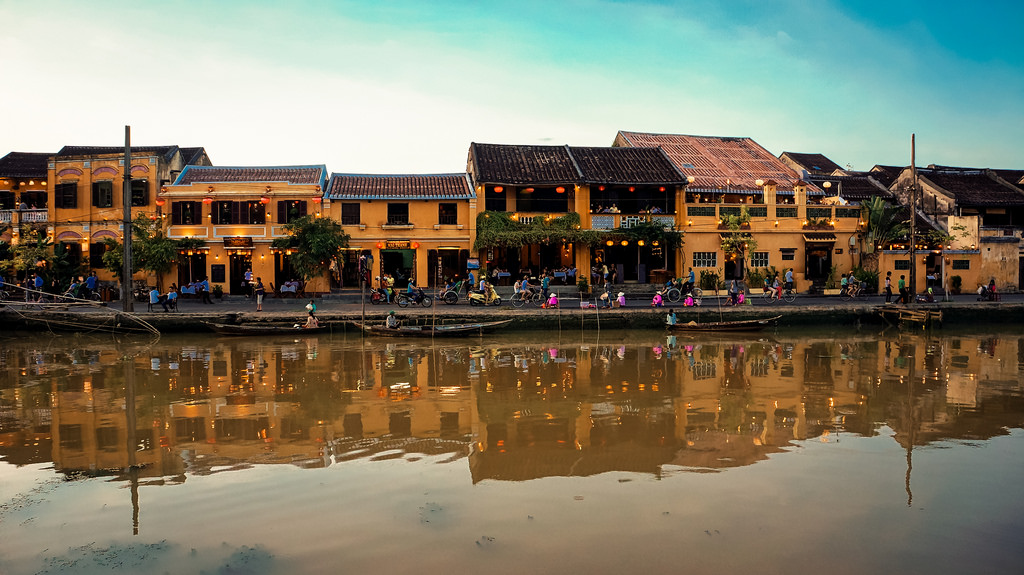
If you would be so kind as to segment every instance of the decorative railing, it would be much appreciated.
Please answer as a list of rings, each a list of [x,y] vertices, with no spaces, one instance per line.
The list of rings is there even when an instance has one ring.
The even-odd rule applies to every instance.
[[[615,215],[591,215],[591,229],[598,230],[610,230],[615,228]]]
[[[659,224],[665,229],[672,229],[676,225],[676,221],[675,216],[671,215],[651,215],[651,221]]]
[[[859,218],[861,214],[860,208],[835,208],[835,214],[837,218]]]
[[[721,217],[728,216],[741,216],[741,207],[737,206],[721,206],[719,209],[719,214]]]
[[[748,208],[748,212],[751,217],[767,217],[767,206],[752,206]]]
[[[13,210],[0,210],[0,224],[8,224],[12,223],[12,216]]]
[[[810,219],[831,219],[832,215],[832,208],[808,207],[807,210],[807,217]]]
[[[776,218],[798,218],[798,208],[794,207],[776,207]]]
[[[716,217],[716,206],[687,206],[687,216],[692,217]]]

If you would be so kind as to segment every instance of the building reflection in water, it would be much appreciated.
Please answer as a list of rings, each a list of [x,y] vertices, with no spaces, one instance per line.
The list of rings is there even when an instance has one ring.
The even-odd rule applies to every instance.
[[[473,480],[514,480],[627,471],[658,475],[682,471],[708,472],[755,463],[805,440],[839,441],[843,434],[874,435],[889,427],[908,454],[907,485],[909,501],[913,446],[949,438],[985,439],[1022,424],[1021,373],[1024,368],[1023,337],[878,335],[679,338],[652,333],[618,335],[622,343],[537,344],[538,337],[462,342],[389,342],[327,336],[277,340],[166,337],[150,347],[92,341],[75,343],[78,350],[42,337],[5,342],[0,355],[0,455],[15,466],[52,461],[58,472],[108,474],[127,479],[130,466],[143,484],[183,482],[190,475],[215,474],[269,463],[313,468],[361,460],[433,456],[444,462],[466,458]],[[126,371],[134,375],[135,398],[126,397]],[[129,424],[128,404],[134,405],[134,425]]]

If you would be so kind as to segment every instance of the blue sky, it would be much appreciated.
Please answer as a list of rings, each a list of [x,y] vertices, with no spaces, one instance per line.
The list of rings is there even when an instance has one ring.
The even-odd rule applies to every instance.
[[[204,146],[219,165],[326,164],[331,172],[422,173],[464,171],[469,143],[610,145],[617,130],[751,137],[777,156],[784,151],[823,153],[839,164],[867,170],[875,163],[905,165],[910,161],[910,134],[917,133],[917,163],[1024,169],[1024,56],[1017,29],[1024,13],[1021,2],[732,1],[728,2],[578,0],[458,1],[179,1],[144,2],[0,0],[0,67],[5,86],[0,93],[0,155],[9,151],[55,151],[64,145],[122,145],[124,125],[131,125],[135,145]]]

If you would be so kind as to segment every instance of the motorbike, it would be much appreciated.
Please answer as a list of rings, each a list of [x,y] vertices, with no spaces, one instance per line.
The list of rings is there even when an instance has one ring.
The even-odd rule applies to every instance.
[[[470,292],[467,297],[470,304],[474,306],[483,305],[489,305],[500,306],[502,302],[501,298],[492,285],[487,283],[483,292],[473,291]]]
[[[396,295],[395,300],[396,304],[403,308],[411,304],[418,304],[424,307],[430,307],[433,302],[433,298],[425,294],[421,288],[417,288],[415,292],[411,294],[407,293],[400,293]]]
[[[389,298],[386,290],[382,288],[374,288],[370,290],[370,304],[376,305],[389,302]]]

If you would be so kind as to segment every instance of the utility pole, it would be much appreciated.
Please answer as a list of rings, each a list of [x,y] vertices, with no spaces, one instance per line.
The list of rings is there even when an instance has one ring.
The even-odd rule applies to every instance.
[[[917,203],[918,183],[916,165],[916,135],[912,133],[911,171],[912,175],[910,213],[910,245],[909,254],[910,258],[909,281],[909,299],[906,303],[910,303],[916,301],[916,296],[917,292],[916,285],[916,209]]]
[[[123,213],[123,259],[121,296],[123,305],[123,312],[134,312],[132,285],[132,242],[131,209],[131,161],[130,126],[125,125],[125,147],[123,163],[123,191],[122,195]]]

